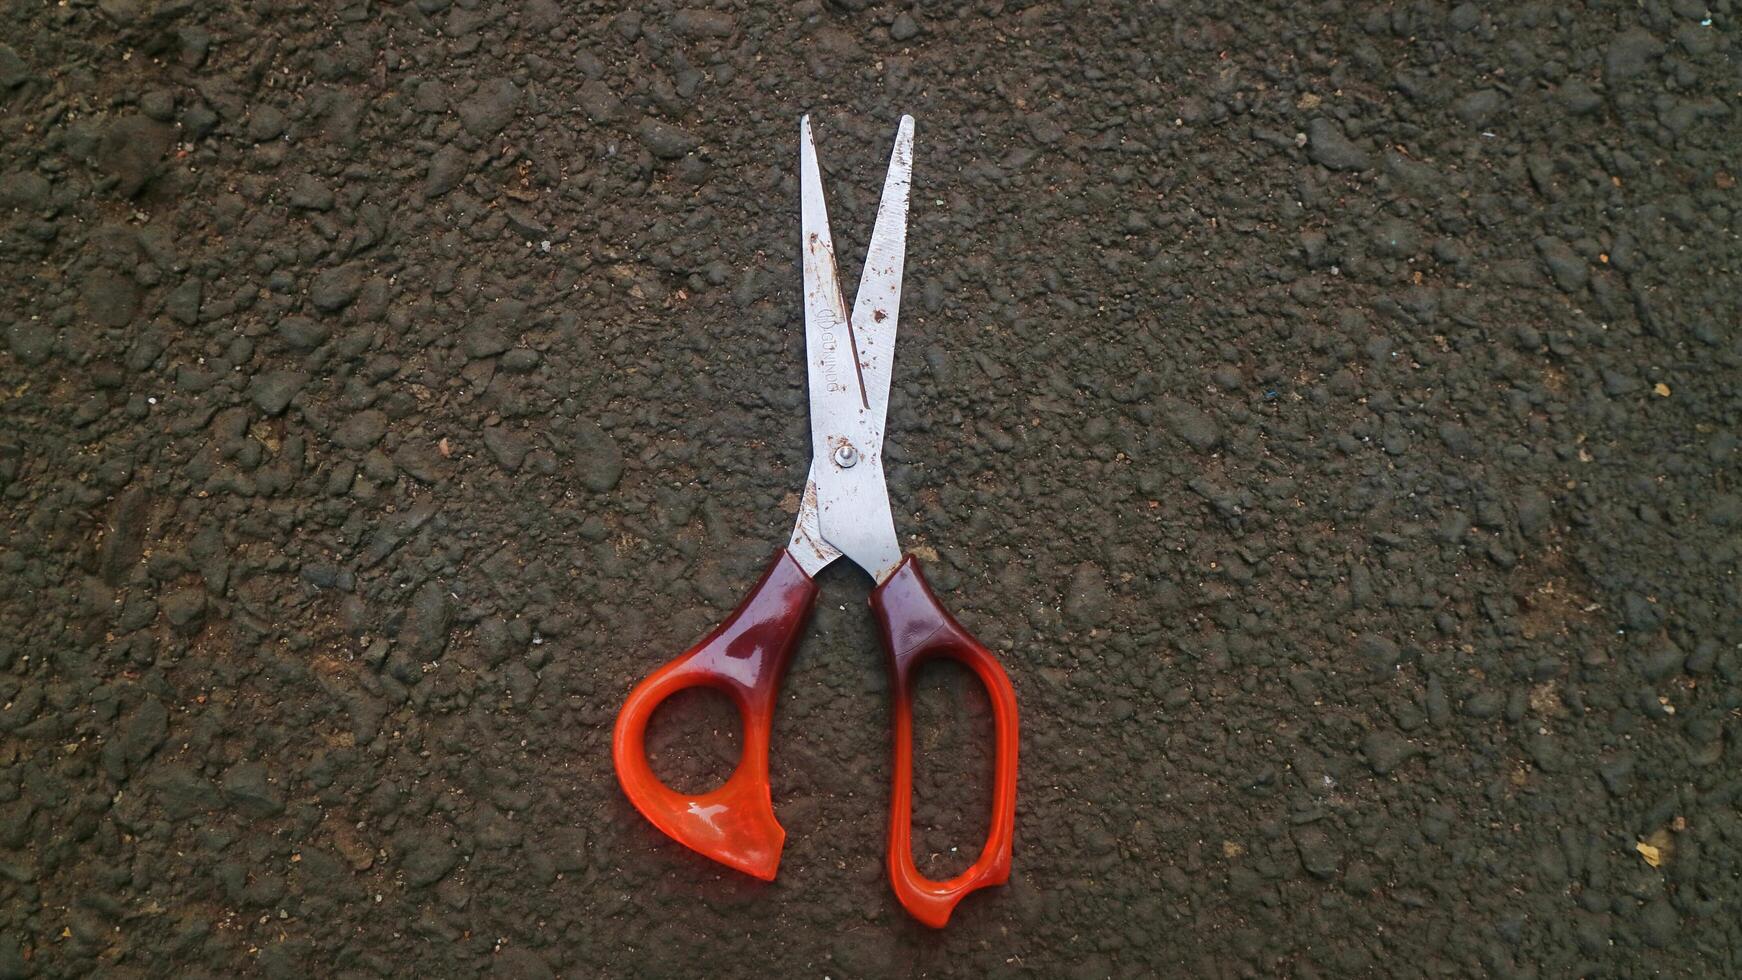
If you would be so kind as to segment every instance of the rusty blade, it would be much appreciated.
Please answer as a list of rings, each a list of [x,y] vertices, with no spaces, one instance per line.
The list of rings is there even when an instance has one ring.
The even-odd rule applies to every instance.
[[[887,408],[888,371],[893,355],[893,319],[885,308],[886,330],[869,307],[866,316],[886,339],[873,345],[879,371],[875,406],[863,375],[864,363],[843,303],[811,126],[807,116],[801,122],[801,174],[804,307],[812,448],[811,482],[815,489],[818,525],[822,538],[882,582],[901,561],[901,550],[894,529],[882,467],[883,423]],[[890,248],[886,241],[873,280],[882,283],[877,301],[886,301],[891,287],[899,295],[899,264],[890,265]],[[899,219],[904,244],[906,163],[912,157],[898,138],[897,156],[901,164]],[[901,133],[911,140],[911,121],[904,118]],[[886,281],[892,268],[896,274],[892,286]]]

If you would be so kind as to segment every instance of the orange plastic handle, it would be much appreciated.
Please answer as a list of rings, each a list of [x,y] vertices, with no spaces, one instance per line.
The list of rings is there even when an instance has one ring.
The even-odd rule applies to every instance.
[[[895,763],[887,858],[893,889],[907,912],[930,927],[943,928],[960,899],[979,888],[1004,884],[1009,878],[1013,844],[1018,744],[1018,713],[1014,688],[1000,663],[943,608],[920,573],[917,560],[908,555],[889,578],[869,595],[891,666],[895,719]],[[995,771],[993,789],[993,816],[985,845],[974,864],[950,881],[936,882],[921,875],[913,861],[911,839],[912,779],[912,681],[921,663],[940,658],[955,660],[974,671],[990,696],[995,725]]]
[[[704,856],[766,881],[775,878],[785,835],[773,812],[768,774],[768,746],[779,686],[818,590],[814,582],[783,548],[774,558],[750,594],[724,622],[698,644],[643,680],[631,693],[616,719],[612,757],[621,786],[635,807],[665,834]],[[708,686],[726,693],[738,706],[743,726],[742,752],[738,767],[723,785],[702,795],[684,795],[669,788],[654,774],[647,761],[644,739],[647,722],[659,704],[680,690]]]

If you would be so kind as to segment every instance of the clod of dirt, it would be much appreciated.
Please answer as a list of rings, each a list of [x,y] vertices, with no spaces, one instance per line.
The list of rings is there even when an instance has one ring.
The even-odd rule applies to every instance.
[[[512,342],[504,330],[494,324],[481,322],[470,327],[465,334],[464,343],[465,351],[469,357],[478,358],[490,357],[506,351]]]
[[[398,637],[399,644],[417,661],[426,662],[438,659],[446,648],[453,612],[453,606],[449,592],[435,581],[425,583],[414,592]]]
[[[1584,288],[1589,281],[1589,268],[1583,259],[1575,253],[1565,241],[1552,236],[1546,236],[1537,240],[1536,247],[1555,282],[1565,292],[1575,292]]]
[[[469,155],[454,145],[445,145],[429,158],[423,192],[424,198],[435,198],[447,193],[457,187],[469,172]]]
[[[1091,562],[1083,562],[1076,566],[1070,578],[1064,601],[1064,609],[1068,621],[1077,628],[1087,630],[1103,624],[1107,616],[1111,595],[1104,572],[1099,566]]]
[[[503,426],[489,426],[484,429],[482,438],[484,446],[494,460],[505,470],[511,473],[519,469],[525,459],[530,447],[528,440],[521,434]]]
[[[114,120],[105,130],[96,152],[98,166],[116,180],[115,193],[123,198],[131,198],[137,195],[158,175],[160,162],[173,144],[175,135],[173,127],[143,116],[127,115]]]
[[[649,118],[642,121],[637,131],[640,140],[655,157],[667,160],[680,159],[699,146],[699,140],[681,128],[660,120]]]
[[[269,371],[257,376],[250,382],[249,396],[260,410],[271,417],[282,414],[298,391],[308,382],[308,376],[303,372],[291,370]]]
[[[413,888],[427,887],[441,880],[458,864],[460,855],[455,847],[433,830],[410,829],[395,837],[393,848],[397,855],[397,863],[407,885]]]
[[[1329,879],[1336,876],[1342,866],[1342,854],[1327,832],[1319,828],[1307,827],[1296,831],[1294,835],[1295,844],[1303,867],[1316,878]]]
[[[141,294],[137,284],[130,277],[108,270],[98,270],[85,275],[82,296],[89,319],[100,327],[121,327],[131,322],[140,304]]]
[[[29,77],[28,67],[15,49],[8,45],[0,43],[0,89],[13,89],[24,83]]]
[[[341,446],[354,451],[362,451],[373,447],[385,434],[387,427],[387,418],[384,412],[376,410],[366,410],[357,413],[344,421],[332,434],[333,440]]]
[[[582,419],[576,423],[574,431],[574,465],[583,486],[595,492],[606,492],[615,488],[624,473],[625,461],[616,440],[592,419]]]
[[[1214,420],[1211,416],[1195,407],[1184,403],[1175,403],[1168,411],[1168,419],[1174,430],[1191,448],[1199,452],[1207,452],[1215,448],[1222,438]]]
[[[329,211],[334,207],[335,199],[333,191],[319,178],[310,174],[302,174],[294,179],[289,190],[288,201],[291,207],[311,211]]]
[[[353,265],[347,265],[321,271],[314,276],[309,287],[309,300],[316,310],[327,313],[337,312],[354,301],[362,288],[363,274],[361,269]]]
[[[278,336],[291,348],[298,351],[311,351],[323,344],[331,335],[331,329],[323,322],[305,316],[287,316],[279,321],[275,329]]]
[[[163,742],[167,734],[168,722],[168,710],[159,698],[147,696],[123,720],[117,737],[104,745],[102,755],[103,763],[110,776],[118,781],[125,780],[136,768],[153,754]]]
[[[8,348],[14,357],[27,366],[37,366],[46,362],[53,353],[57,332],[49,324],[39,321],[16,321],[7,325],[7,336]]]
[[[1361,752],[1376,775],[1386,776],[1395,772],[1406,762],[1422,753],[1421,747],[1399,733],[1388,731],[1377,731],[1367,734],[1361,741]]]
[[[1664,51],[1664,45],[1654,35],[1645,30],[1636,28],[1619,33],[1610,43],[1605,53],[1603,65],[1605,81],[1614,84],[1627,80],[1646,71],[1654,60]]]
[[[272,817],[285,811],[285,802],[282,792],[269,780],[266,765],[256,762],[243,762],[231,767],[224,775],[221,784],[226,802],[244,815],[255,818]]]
[[[513,120],[521,101],[521,89],[507,78],[497,78],[481,82],[475,92],[456,107],[456,112],[467,132],[479,139],[495,136]]]
[[[1383,677],[1390,675],[1397,666],[1402,656],[1400,648],[1396,642],[1385,636],[1369,633],[1359,637],[1356,642],[1357,653],[1360,660],[1373,674]]]
[[[1316,117],[1307,124],[1308,153],[1313,161],[1335,170],[1359,171],[1368,169],[1372,166],[1370,155],[1354,144],[1335,120],[1323,117]]]

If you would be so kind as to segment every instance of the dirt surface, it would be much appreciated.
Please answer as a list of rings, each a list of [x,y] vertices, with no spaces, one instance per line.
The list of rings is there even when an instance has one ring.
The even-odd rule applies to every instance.
[[[637,13],[555,0],[201,4],[180,0],[7,0],[0,51],[0,977],[1185,976],[1742,976],[1739,391],[1738,7],[1732,0],[1606,4],[1086,3],[647,5]],[[958,616],[1004,659],[1020,693],[1024,737],[1014,878],[967,901],[942,934],[910,923],[889,894],[881,858],[890,765],[887,687],[859,572],[831,568],[776,719],[775,804],[790,837],[778,882],[764,886],[690,855],[638,818],[612,779],[608,727],[628,688],[730,610],[786,535],[809,454],[800,348],[797,119],[814,113],[846,276],[854,281],[898,114],[919,119],[908,274],[888,447],[898,526]],[[922,691],[918,857],[934,875],[967,866],[986,824],[985,698],[959,673],[937,671]],[[699,695],[668,706],[653,733],[659,771],[693,789],[731,769],[733,715]]]

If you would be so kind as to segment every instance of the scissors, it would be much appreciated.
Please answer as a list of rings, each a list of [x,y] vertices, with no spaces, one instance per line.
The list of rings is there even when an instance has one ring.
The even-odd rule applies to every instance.
[[[636,685],[617,717],[613,739],[614,767],[627,797],[659,830],[700,854],[765,881],[775,878],[785,834],[773,813],[767,755],[779,686],[819,590],[813,577],[843,554],[876,580],[868,598],[891,672],[895,755],[886,859],[894,892],[909,913],[928,926],[941,929],[962,897],[980,888],[1007,882],[1012,857],[1019,719],[1014,688],[998,661],[945,610],[926,582],[917,560],[899,545],[885,483],[883,447],[904,264],[914,125],[910,115],[901,118],[852,315],[843,302],[809,116],[800,121],[803,294],[812,459],[791,540],[775,554],[748,596],[712,633]],[[982,852],[968,869],[947,881],[928,880],[915,866],[911,848],[912,682],[921,664],[947,658],[972,669],[990,695],[995,731],[993,817]],[[643,737],[649,718],[664,699],[691,687],[713,687],[734,700],[743,724],[743,751],[735,771],[720,787],[697,796],[676,792],[660,781],[648,764]]]

